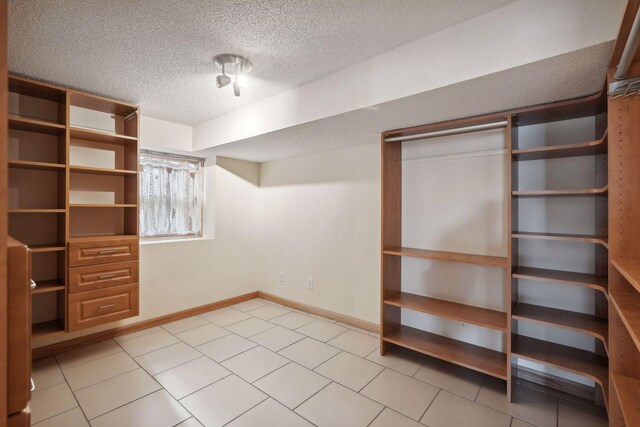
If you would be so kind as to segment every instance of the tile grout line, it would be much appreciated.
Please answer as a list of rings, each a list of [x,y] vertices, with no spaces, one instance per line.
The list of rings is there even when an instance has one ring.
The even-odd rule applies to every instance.
[[[424,417],[429,409],[433,404],[442,390],[444,389],[440,388],[439,387],[438,391],[432,400],[419,418],[419,422],[421,423],[421,421]]]

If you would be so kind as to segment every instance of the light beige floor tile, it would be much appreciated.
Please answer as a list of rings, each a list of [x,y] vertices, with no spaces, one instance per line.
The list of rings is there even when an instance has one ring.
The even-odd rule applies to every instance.
[[[230,325],[250,318],[251,316],[241,311],[231,308],[226,308],[228,309],[214,311],[214,312],[202,315],[206,320],[217,325],[222,327]]]
[[[250,338],[254,342],[276,352],[300,340],[305,338],[305,336],[289,329],[279,326],[275,326],[275,327],[255,335]]]
[[[255,382],[254,385],[266,393],[291,409],[293,409],[331,382],[330,380],[298,364],[292,362],[277,370]]]
[[[278,306],[269,304],[260,307],[246,312],[253,316],[260,318],[264,320],[269,320],[287,313],[289,313],[289,310],[283,307]]]
[[[45,420],[39,423],[33,425],[36,427],[89,427],[89,424],[86,419],[80,408],[77,407],[61,414]]]
[[[32,392],[30,404],[31,410],[31,422],[35,424],[41,421],[68,411],[78,406],[78,405],[69,387],[66,383],[60,384]]]
[[[424,360],[424,356],[407,349],[399,347],[394,347],[383,356],[380,353],[379,348],[377,348],[368,355],[366,359],[378,364],[397,371],[409,376],[413,376],[420,368]]]
[[[220,338],[209,342],[197,347],[198,350],[212,359],[217,362],[221,362],[256,346],[255,343],[236,334],[230,334]]]
[[[176,399],[180,399],[217,381],[229,375],[229,371],[207,357],[203,356],[199,358],[171,369],[160,374],[155,377],[162,385],[165,389],[169,391]]]
[[[161,387],[155,380],[142,369],[138,369],[80,390],[75,393],[79,403],[85,414],[90,420],[96,417],[160,389]]]
[[[191,416],[185,409],[164,390],[158,391],[121,407],[101,416],[96,418],[91,421],[92,427],[172,427],[181,422],[187,419]]]
[[[253,299],[251,300],[245,301],[241,303],[236,304],[230,307],[242,311],[247,311],[251,310],[267,305],[267,302],[259,299]]]
[[[367,335],[354,330],[348,330],[327,342],[328,344],[341,349],[347,351],[360,357],[365,357],[368,355],[379,346],[379,340]]]
[[[360,393],[398,412],[415,420],[419,420],[440,389],[405,375],[389,369],[385,369],[382,373],[373,379]]]
[[[347,329],[343,327],[333,323],[327,322],[323,320],[315,320],[317,321],[308,324],[299,328],[295,330],[300,333],[301,333],[318,340],[325,342],[330,340],[340,334],[346,331]]]
[[[138,331],[128,334],[116,337],[115,340],[119,343],[125,341],[145,335],[156,332],[162,330],[162,329],[160,326],[149,328]]]
[[[139,368],[138,364],[125,352],[119,352],[80,365],[74,366],[65,370],[66,379],[73,391],[75,391]]]
[[[320,427],[363,427],[368,425],[382,410],[383,406],[340,385],[335,383],[331,383],[296,409],[296,412],[308,420]]]
[[[62,353],[55,355],[58,362],[63,370],[70,367],[118,352],[122,351],[122,348],[113,340],[108,340],[97,343],[88,345],[78,349]]]
[[[432,427],[509,427],[511,422],[510,416],[444,390],[441,390],[421,420],[422,423]]]
[[[42,363],[37,366],[32,366],[32,378],[37,389],[41,389],[55,385],[60,384],[65,382],[65,379],[59,366],[55,359],[48,359],[50,363],[42,364]]]
[[[296,329],[307,324],[317,320],[309,316],[300,313],[298,312],[292,311],[283,315],[270,319],[271,322],[284,327],[291,329]]]
[[[177,343],[143,355],[136,358],[136,362],[152,375],[155,375],[179,365],[195,359],[201,356],[201,353],[181,341]]]
[[[275,325],[271,323],[264,320],[252,317],[252,318],[236,323],[226,327],[230,331],[235,333],[243,337],[247,338],[269,329],[275,326]]]
[[[468,399],[474,400],[478,393],[485,377],[480,373],[439,360],[425,357],[423,360],[424,364],[414,376],[415,378],[464,397]]]
[[[340,350],[312,338],[307,337],[284,349],[278,353],[310,369],[314,369],[318,366],[337,354]]]
[[[202,325],[209,324],[206,320],[199,316],[193,316],[188,318],[183,319],[173,322],[162,325],[162,328],[173,334],[176,334]]]
[[[177,338],[161,328],[157,331],[120,342],[120,344],[125,351],[131,356],[135,358],[136,357],[168,346],[180,342]]]
[[[315,371],[353,390],[358,391],[360,390],[384,369],[384,368],[374,363],[345,352],[340,353],[315,369]]]
[[[32,360],[32,368],[38,367],[39,366],[48,364],[57,361],[55,357],[56,356],[49,356],[43,358]]]
[[[308,315],[311,317],[315,318],[313,319],[323,320],[330,323],[337,323],[337,321],[333,319],[331,319],[321,316],[309,313]]]
[[[559,400],[558,415],[558,427],[608,427],[608,421],[606,417],[606,413],[599,413],[594,410],[590,410],[562,400]],[[640,389],[636,391],[640,394]]]
[[[221,363],[223,366],[242,378],[248,382],[252,382],[266,375],[283,366],[289,362],[287,359],[262,347],[258,346],[227,360]]]
[[[376,418],[370,425],[369,427],[423,427],[425,426],[411,419],[392,410],[386,407]]]
[[[534,425],[518,419],[513,417],[510,427],[536,427]]]
[[[192,417],[185,421],[177,425],[176,427],[203,427],[201,423],[199,423],[197,419]]]
[[[253,407],[264,400],[268,397],[258,389],[245,382],[235,375],[231,375],[195,393],[188,396],[180,401],[187,410],[191,413],[207,427],[215,427],[224,425]]]
[[[369,335],[370,331],[345,323],[341,322],[336,322],[336,324],[355,331],[362,333],[366,335]]]
[[[258,405],[231,422],[227,427],[254,427],[258,426],[263,427],[312,427],[312,425],[294,412],[272,399],[267,399]]]
[[[491,378],[486,378],[476,398],[476,402],[490,407],[541,427],[555,427],[557,419],[557,399],[546,394],[520,386],[514,388],[514,393],[512,397],[512,402],[507,402],[506,395],[505,382]]]
[[[224,336],[229,334],[230,332],[214,324],[208,323],[208,324],[176,334],[177,337],[193,347],[197,346]]]

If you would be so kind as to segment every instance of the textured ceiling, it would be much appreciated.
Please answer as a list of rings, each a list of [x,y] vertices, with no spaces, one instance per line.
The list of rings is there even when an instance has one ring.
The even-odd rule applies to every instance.
[[[587,48],[412,96],[274,132],[204,150],[201,154],[211,154],[259,162],[357,145],[378,142],[382,131],[461,118],[581,97],[595,93],[602,90],[614,42],[607,42]]]
[[[144,115],[186,124],[194,125],[288,89],[296,87],[347,66],[508,4],[515,0],[238,0],[234,1],[188,0],[9,0],[9,65],[12,72],[140,104]],[[217,90],[214,80],[215,72],[211,60],[214,55],[227,52],[240,53],[254,61],[254,70],[241,97],[236,99],[229,88]]]

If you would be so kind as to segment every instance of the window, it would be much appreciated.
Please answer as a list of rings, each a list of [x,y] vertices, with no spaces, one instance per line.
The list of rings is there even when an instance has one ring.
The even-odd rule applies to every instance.
[[[140,169],[141,173],[140,182],[141,189],[140,214],[141,237],[150,238],[177,238],[202,237],[202,216],[203,172],[203,159],[146,151],[141,151],[140,162]]]

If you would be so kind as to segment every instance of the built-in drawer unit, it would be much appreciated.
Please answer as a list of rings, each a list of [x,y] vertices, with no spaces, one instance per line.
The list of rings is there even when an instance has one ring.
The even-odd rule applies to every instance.
[[[73,331],[114,321],[138,315],[139,311],[138,290],[138,283],[111,287],[89,291],[69,294],[68,299],[68,327],[69,331]]]
[[[69,242],[69,267],[75,267],[100,264],[104,264],[125,261],[132,261],[138,259],[138,238],[118,238],[85,240],[83,239],[75,239]]]
[[[129,284],[138,282],[138,261],[121,262],[80,267],[73,267],[69,269],[69,293],[74,293],[106,288],[114,286]]]

